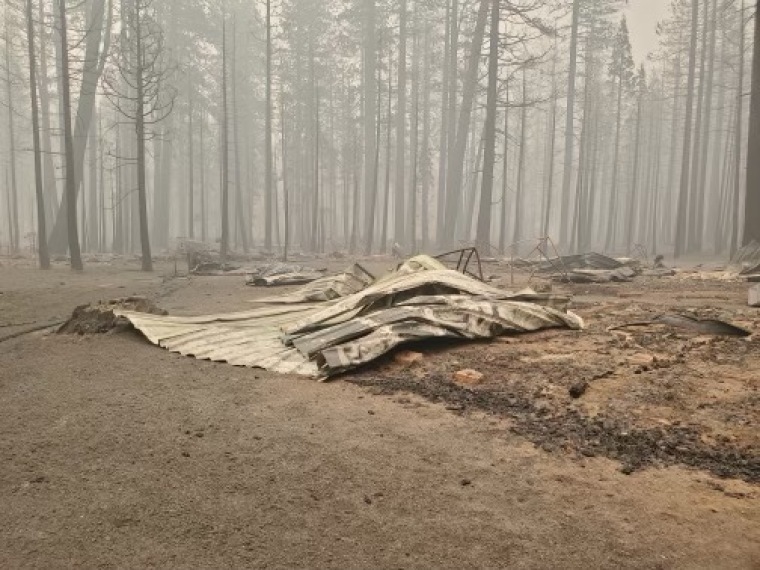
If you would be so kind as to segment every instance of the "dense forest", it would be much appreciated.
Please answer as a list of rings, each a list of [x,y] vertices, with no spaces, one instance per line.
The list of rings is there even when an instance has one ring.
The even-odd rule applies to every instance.
[[[754,0],[671,0],[667,18],[658,24],[659,47],[637,65],[621,0],[4,0],[2,28],[0,248],[4,252],[38,251],[42,268],[54,257],[69,255],[72,268],[83,268],[83,253],[137,254],[148,271],[152,257],[192,240],[218,247],[221,253],[262,251],[287,258],[288,252],[374,254],[397,248],[408,254],[474,244],[490,255],[519,255],[547,236],[564,252],[595,250],[619,254],[642,252],[680,256],[729,256],[745,243],[760,239],[760,47]]]

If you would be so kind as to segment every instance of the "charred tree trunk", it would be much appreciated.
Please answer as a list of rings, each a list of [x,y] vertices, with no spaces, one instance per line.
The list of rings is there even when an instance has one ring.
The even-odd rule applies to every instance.
[[[418,16],[417,5],[415,4],[413,23],[413,48],[412,79],[411,83],[412,97],[410,143],[411,178],[410,182],[409,203],[408,228],[406,232],[410,245],[409,252],[413,255],[417,253],[417,204],[419,173],[419,99],[420,55],[419,51],[420,45],[418,25]]]
[[[436,207],[436,235],[440,236],[444,223],[446,186],[446,159],[449,141],[448,137],[449,109],[449,98],[450,68],[449,64],[451,49],[452,23],[452,0],[446,0],[446,16],[444,38],[444,53],[441,89],[441,122],[439,138],[438,188]]]
[[[280,109],[281,139],[281,160],[284,214],[283,243],[283,261],[287,261],[288,257],[290,242],[290,219],[288,183],[287,172],[287,160],[286,127],[286,110],[284,90],[282,83],[280,86]]]
[[[490,251],[492,201],[494,177],[496,137],[496,117],[498,66],[499,16],[500,0],[491,0],[491,12],[489,42],[488,79],[486,110],[485,155],[477,226],[476,245],[484,251]]]
[[[10,179],[9,192],[10,224],[9,228],[11,249],[13,253],[18,253],[20,246],[20,232],[19,225],[16,163],[15,112],[10,57],[11,45],[9,16],[6,9],[5,34],[5,55],[6,89],[8,121],[9,167]]]
[[[564,245],[570,238],[570,222],[572,218],[570,210],[570,197],[572,170],[574,158],[574,138],[575,88],[577,69],[577,57],[578,35],[581,0],[574,0],[573,5],[571,31],[570,56],[567,93],[565,137],[565,150],[561,202],[561,216],[560,239]]]
[[[690,175],[693,110],[695,77],[696,71],[696,58],[699,15],[699,0],[692,0],[692,11],[691,34],[689,53],[689,65],[687,87],[686,115],[684,129],[683,155],[682,159],[680,183],[676,216],[675,258],[681,257],[686,250],[688,213],[687,209],[690,184]]]
[[[79,271],[83,270],[78,234],[76,205],[77,186],[71,113],[69,57],[66,6],[66,0],[58,0],[59,4],[60,23],[62,87],[63,123],[66,175],[66,202],[72,206],[65,209],[66,213],[68,241],[72,269]]]
[[[249,252],[249,244],[248,240],[249,230],[246,226],[245,203],[243,192],[243,184],[240,165],[241,148],[241,140],[239,130],[240,124],[237,69],[237,30],[233,22],[232,58],[231,63],[232,98],[232,111],[233,119],[232,124],[233,146],[235,170],[235,243],[241,245],[245,254]]]
[[[678,165],[678,147],[679,121],[681,81],[682,73],[681,54],[679,49],[674,62],[674,88],[670,127],[671,134],[669,148],[669,158],[667,182],[667,199],[663,213],[663,219],[668,220],[672,219],[673,190],[675,185],[675,177]],[[668,236],[668,243],[674,236],[674,228],[671,226],[667,228]],[[680,46],[681,33],[679,30],[679,44]]]
[[[377,95],[376,72],[376,56],[377,50],[375,14],[375,0],[363,0],[364,10],[363,78],[364,96],[364,113],[363,122],[365,143],[364,148],[364,180],[365,212],[364,221],[366,236],[365,254],[372,254],[376,214],[377,192],[376,138],[376,99]]]
[[[222,42],[222,106],[221,129],[221,146],[222,164],[220,165],[221,173],[221,237],[220,252],[223,264],[227,259],[229,247],[229,147],[228,126],[227,80],[226,15],[223,11]]]
[[[72,219],[68,213],[68,204],[75,205],[79,189],[83,179],[83,169],[87,140],[97,95],[97,87],[105,65],[106,56],[109,52],[110,38],[110,29],[113,16],[113,3],[108,1],[108,12],[106,16],[106,1],[92,3],[88,20],[83,67],[76,116],[76,124],[72,126],[73,161],[75,185],[73,198],[65,191],[51,236],[50,243],[51,251],[62,253],[67,223]],[[66,24],[65,20],[65,8],[61,9],[59,4],[60,36],[63,37],[63,28]],[[62,60],[69,57],[68,45],[64,46],[62,38],[59,53]],[[69,75],[69,61],[60,61],[62,76],[64,64]],[[71,116],[72,110],[64,108],[63,113]],[[61,85],[63,91],[69,90],[68,98],[70,102],[70,84],[67,89]],[[65,4],[65,0],[59,3]]]
[[[620,73],[618,76],[618,81],[616,93],[616,114],[613,171],[611,185],[611,192],[607,220],[607,225],[605,245],[605,249],[609,251],[614,247],[616,234],[617,201],[618,191],[617,184],[618,180],[619,160],[622,119],[622,95],[623,91],[622,78],[622,63]]]
[[[701,155],[703,132],[703,116],[705,112],[704,92],[712,87],[707,84],[706,67],[708,46],[707,42],[709,27],[709,10],[710,0],[705,0],[700,54],[699,81],[697,92],[697,107],[695,119],[688,206],[689,210],[687,228],[686,251],[695,251],[699,249],[700,235],[703,230],[701,221],[698,213],[701,208],[702,198],[699,194],[700,180],[700,166],[705,158]]]
[[[98,222],[97,191],[98,180],[97,182],[98,134],[98,109],[96,108],[93,113],[93,118],[89,135],[89,141],[88,145],[89,157],[88,162],[89,166],[89,170],[87,218],[87,235],[88,251],[95,251],[97,247]]]
[[[26,0],[27,45],[28,49],[30,94],[32,115],[32,128],[34,159],[35,185],[37,220],[38,248],[38,256],[41,269],[50,269],[50,264],[47,243],[45,204],[43,185],[42,162],[40,136],[39,113],[37,93],[36,60],[34,34],[34,27],[32,11],[32,0]]]
[[[421,243],[423,252],[428,250],[430,230],[429,226],[430,214],[430,181],[432,166],[430,157],[431,93],[430,71],[431,67],[430,40],[430,30],[427,24],[424,35],[423,94],[423,118],[421,154],[421,174],[422,178],[421,185]]]
[[[39,97],[41,128],[41,151],[44,175],[44,187],[46,218],[46,229],[55,221],[59,205],[55,168],[55,164],[53,158],[51,134],[52,132],[50,114],[50,96],[48,82],[47,28],[45,20],[44,0],[39,0],[38,20],[40,44],[39,71],[37,75],[39,90]],[[49,235],[43,238],[48,241]]]
[[[556,72],[557,54],[555,45],[555,54],[552,66],[552,99],[549,123],[549,147],[547,159],[547,176],[545,193],[544,212],[542,227],[542,237],[548,237],[549,233],[549,228],[552,210],[554,180],[556,137],[557,109],[557,93]]]
[[[755,25],[751,83],[751,93],[748,156],[753,158],[748,162],[747,174],[743,244],[747,244],[754,240],[760,243],[760,161],[755,158],[760,156],[760,10],[755,11]]]
[[[507,215],[508,203],[507,199],[508,187],[508,168],[509,136],[509,81],[507,80],[505,87],[504,129],[503,155],[502,176],[502,183],[501,206],[499,230],[499,242],[498,251],[501,256],[505,255],[506,251]]]
[[[392,83],[393,72],[392,65],[392,54],[389,49],[388,60],[388,75],[387,98],[385,166],[384,187],[384,195],[380,250],[384,255],[387,250],[389,215],[389,204],[391,195],[390,190],[391,165],[392,135],[392,126],[393,122],[392,111],[392,92],[393,88]]]
[[[205,139],[204,135],[206,118],[205,120],[205,111],[202,113],[199,128],[199,147],[201,159],[199,166],[200,203],[201,213],[201,241],[205,243],[207,240],[207,193],[205,175]]]
[[[447,228],[447,236],[449,245],[455,234],[455,229],[457,221],[458,206],[461,202],[462,183],[467,142],[476,90],[478,85],[478,70],[482,44],[489,11],[489,0],[480,0],[479,8],[468,61],[467,72],[464,83],[462,102],[457,122],[456,136],[452,147],[450,144],[447,171],[447,191],[445,224]]]
[[[457,111],[459,49],[459,0],[452,0],[450,19],[450,39],[448,67],[448,98],[447,124],[442,125],[441,129],[446,129],[447,147],[447,154],[439,159],[445,164],[444,178],[446,182],[445,190],[443,218],[438,230],[437,239],[440,248],[450,244],[455,228],[447,225],[450,216],[449,209],[456,206],[449,203],[451,199],[457,200],[457,197],[452,198],[449,180],[449,171],[457,136],[457,126],[458,122]]]
[[[406,135],[406,82],[407,72],[406,68],[407,22],[407,0],[400,0],[400,28],[397,96],[396,154],[395,195],[395,203],[394,238],[399,244],[406,245],[405,224],[405,171],[406,163],[405,159],[406,153],[405,149]]]
[[[633,168],[627,213],[627,225],[626,246],[629,256],[633,246],[634,230],[636,219],[638,200],[638,181],[640,150],[640,146],[643,98],[643,92],[644,86],[640,84],[639,89],[635,127],[634,146],[634,159]]]
[[[273,194],[276,190],[273,182],[272,137],[272,116],[273,112],[272,95],[272,33],[271,10],[271,0],[266,0],[266,99],[265,122],[265,178],[264,199],[265,203],[264,214],[264,249],[268,252],[272,250],[273,243],[272,236]]]
[[[320,238],[321,220],[320,212],[322,207],[320,193],[320,120],[320,104],[319,87],[313,75],[312,74],[314,102],[314,131],[313,136],[314,138],[313,189],[312,217],[311,222],[311,242],[313,250],[318,253],[322,253],[321,242]],[[356,216],[353,223],[358,226],[358,219]],[[358,203],[355,210],[358,212]]]
[[[513,236],[513,242],[516,248],[519,248],[518,242],[522,239],[522,216],[524,193],[525,169],[525,165],[527,138],[527,120],[528,116],[527,111],[528,107],[527,96],[527,75],[526,70],[523,66],[523,77],[522,100],[520,142],[520,147],[518,163],[518,174],[515,203],[515,220]]]
[[[693,247],[696,251],[701,251],[703,242],[705,221],[706,182],[707,174],[707,165],[709,161],[709,151],[712,132],[712,103],[714,87],[714,78],[717,20],[717,0],[712,0],[712,6],[711,15],[708,16],[706,7],[706,19],[708,19],[709,35],[709,46],[707,52],[707,78],[705,82],[704,109],[704,126],[700,153],[699,168],[696,184],[695,225]]]
[[[143,271],[149,272],[153,271],[152,258],[149,238],[147,204],[146,161],[145,100],[145,88],[143,63],[144,59],[143,52],[142,20],[143,16],[140,12],[139,0],[134,14],[135,30],[135,36],[136,75],[135,79],[136,97],[136,120],[135,124],[137,153],[137,179],[139,218],[139,226],[142,262],[141,267]]]
[[[194,87],[191,80],[188,96],[188,177],[188,187],[187,191],[188,207],[187,214],[188,238],[192,240],[195,239],[195,200],[194,196],[195,192],[194,185],[194,144],[193,97],[192,92]]]

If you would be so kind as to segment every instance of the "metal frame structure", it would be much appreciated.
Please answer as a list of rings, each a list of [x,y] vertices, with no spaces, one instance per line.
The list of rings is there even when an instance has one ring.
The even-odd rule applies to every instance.
[[[456,255],[458,255],[456,270],[464,274],[480,280],[480,281],[484,281],[481,259],[478,249],[474,247],[470,247],[451,251],[434,256],[436,257],[434,258],[445,262],[445,258]],[[473,258],[474,257],[477,263],[477,269],[478,273],[476,274],[469,270],[469,265]]]

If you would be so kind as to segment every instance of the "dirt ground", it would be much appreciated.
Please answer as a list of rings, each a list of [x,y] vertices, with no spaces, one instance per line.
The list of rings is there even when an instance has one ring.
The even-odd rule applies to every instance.
[[[586,332],[553,331],[477,344],[416,346],[425,358],[409,368],[389,359],[329,383],[194,360],[155,348],[133,331],[80,336],[33,329],[65,319],[81,303],[143,294],[174,315],[243,310],[259,292],[235,277],[184,277],[169,260],[148,276],[132,262],[91,263],[81,275],[60,264],[44,273],[21,260],[0,260],[0,568],[217,568],[760,568],[760,340],[716,338],[660,327],[634,328],[615,333],[606,328],[666,312],[691,311],[760,332],[760,310],[746,308],[747,284],[689,275],[611,285],[554,286],[554,291],[574,294],[573,309],[587,321]],[[452,371],[472,367],[486,374],[482,385],[464,389],[452,382]],[[575,399],[569,391],[580,383],[585,391]],[[525,285],[528,276],[517,274],[514,287]],[[369,264],[377,272],[391,262]],[[496,265],[489,273],[507,273]]]

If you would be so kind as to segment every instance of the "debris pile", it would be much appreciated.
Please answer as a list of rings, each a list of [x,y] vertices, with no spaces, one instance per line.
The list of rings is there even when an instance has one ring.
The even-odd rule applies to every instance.
[[[239,267],[222,261],[218,254],[209,250],[191,249],[187,253],[187,258],[188,268],[190,273],[198,276],[215,276],[231,272],[239,269]]]
[[[583,270],[614,270],[623,267],[623,263],[615,259],[599,253],[591,252],[589,253],[563,256],[546,260],[537,268],[541,272],[554,272],[560,269],[568,271]]]
[[[374,282],[376,278],[358,263],[341,273],[336,275],[324,276],[310,282],[292,293],[254,300],[258,303],[279,304],[308,303],[330,301],[347,296],[360,291]]]
[[[595,283],[626,282],[630,281],[641,272],[637,262],[630,260],[621,261],[595,252],[582,254],[563,256],[546,260],[540,263],[536,269],[537,272],[547,274],[554,282],[573,283]]]
[[[406,343],[434,338],[473,340],[551,328],[581,329],[584,323],[578,316],[567,311],[569,298],[527,291],[510,293],[448,268],[428,256],[418,256],[407,261],[396,270],[370,283],[367,274],[361,289],[337,299],[316,302],[267,299],[264,307],[240,313],[187,318],[151,315],[118,309],[115,314],[125,317],[153,343],[173,351],[198,358],[309,376],[327,377],[359,367]],[[355,267],[342,275],[355,286],[361,281]],[[334,282],[324,281],[325,289],[333,286]]]
[[[312,282],[324,276],[325,270],[318,270],[300,265],[280,262],[276,262],[260,266],[252,270],[246,271],[246,284],[253,286],[273,286],[298,285]]]
[[[129,297],[78,306],[74,311],[71,318],[59,328],[58,333],[75,334],[100,334],[109,332],[122,326],[128,326],[129,322],[125,319],[116,315],[114,310],[124,310],[133,312],[164,316],[169,314],[151,301],[143,297]]]

